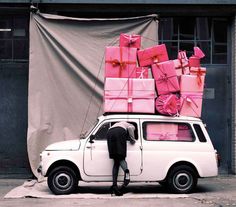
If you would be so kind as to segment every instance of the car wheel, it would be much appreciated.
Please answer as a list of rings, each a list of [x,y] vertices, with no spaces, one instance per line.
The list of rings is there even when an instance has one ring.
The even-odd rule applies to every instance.
[[[185,165],[181,165],[181,166],[174,167],[170,172],[167,179],[168,187],[172,193],[191,193],[196,186],[197,184],[197,176],[194,170],[190,167]]]
[[[74,171],[74,170],[69,167],[65,166],[59,166],[52,170],[49,174],[47,181],[49,189],[56,195],[69,194],[74,192],[78,186],[78,179]]]

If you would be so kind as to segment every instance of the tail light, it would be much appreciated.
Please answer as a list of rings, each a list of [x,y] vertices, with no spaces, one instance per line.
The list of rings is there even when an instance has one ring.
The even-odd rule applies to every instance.
[[[221,160],[220,156],[216,150],[215,149],[215,153],[217,165],[219,167],[220,166],[220,162]]]

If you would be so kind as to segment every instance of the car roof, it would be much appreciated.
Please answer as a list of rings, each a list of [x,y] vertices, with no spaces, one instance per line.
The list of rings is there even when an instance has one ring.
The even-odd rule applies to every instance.
[[[155,119],[163,121],[187,121],[202,122],[202,120],[198,118],[186,116],[167,116],[152,114],[131,114],[125,113],[127,114],[104,114],[98,118],[100,119],[98,120],[113,119]]]

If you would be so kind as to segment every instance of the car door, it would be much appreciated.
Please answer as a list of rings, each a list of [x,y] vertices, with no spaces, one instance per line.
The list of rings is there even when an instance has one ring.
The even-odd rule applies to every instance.
[[[107,132],[110,127],[112,123],[123,120],[108,120],[101,123],[99,127],[92,134],[94,135],[93,144],[87,140],[84,150],[84,169],[85,173],[89,176],[102,176],[106,177],[112,175],[113,160],[109,158],[106,136]],[[136,143],[132,146],[128,140],[127,143],[127,155],[126,160],[128,164],[128,168],[130,169],[130,174],[134,176],[141,174],[142,164],[142,151],[141,144],[139,136],[139,132],[137,129],[139,129],[139,125],[138,120],[129,120],[129,122],[134,124],[136,127],[136,133],[135,139],[136,137]],[[123,175],[123,173],[120,169],[119,173]]]

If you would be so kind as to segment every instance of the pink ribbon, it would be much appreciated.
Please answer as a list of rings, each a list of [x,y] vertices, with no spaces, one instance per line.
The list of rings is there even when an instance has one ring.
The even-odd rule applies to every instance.
[[[167,94],[169,95],[162,95],[157,98],[156,103],[156,108],[159,113],[167,115],[178,115],[179,113],[180,105],[180,101],[178,97],[176,95],[172,94]]]

